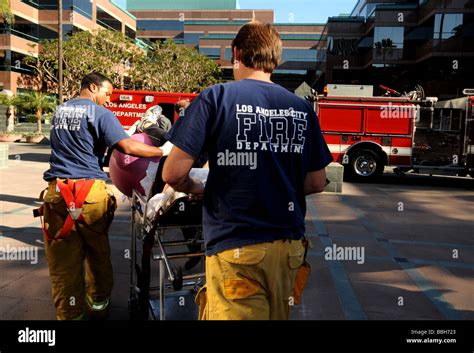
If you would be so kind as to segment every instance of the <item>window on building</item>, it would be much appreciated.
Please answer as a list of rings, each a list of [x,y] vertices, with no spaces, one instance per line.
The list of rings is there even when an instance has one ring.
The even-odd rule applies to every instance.
[[[232,48],[225,48],[225,50],[224,59],[230,61],[232,58]]]
[[[54,29],[54,30],[45,26],[39,25],[38,26],[38,35],[40,39],[56,39],[58,38],[57,25],[58,24],[52,26],[56,27]],[[63,29],[64,31],[64,27],[63,25]]]
[[[375,27],[374,34],[374,48],[380,49],[391,48],[396,48],[400,49],[403,48],[404,38],[404,27]]]
[[[63,0],[63,10],[73,10],[90,19],[92,19],[92,0]],[[50,10],[58,10],[58,0],[23,0],[24,2],[31,3],[31,5],[41,9]]]
[[[49,10],[54,10],[58,8],[58,1],[56,0],[37,0],[39,7],[39,8]],[[63,9],[65,4],[63,1]]]
[[[147,38],[151,43],[160,44],[162,44],[166,42],[169,38],[163,38],[158,37],[154,38]]]
[[[460,31],[462,27],[463,23],[463,14],[435,14],[434,35],[434,39],[448,39],[457,35]]]
[[[2,23],[0,25],[0,31],[4,33],[9,31],[13,35],[14,35],[36,42],[38,41],[38,25],[28,20],[18,16],[14,16],[14,22],[10,25]]]
[[[275,69],[273,72],[274,75],[278,74],[285,75],[305,75],[307,74],[307,70],[303,70],[291,69],[287,70],[281,69]]]
[[[21,0],[21,2],[22,2],[29,5],[30,6],[37,8],[39,7],[39,0]]]
[[[153,30],[157,31],[162,30],[175,30],[184,31],[184,21],[174,20],[137,20],[137,30]]]
[[[73,0],[73,5],[74,11],[76,11],[82,15],[90,19],[92,19],[92,1],[90,0]]]
[[[358,55],[358,44],[359,38],[338,38],[328,37],[327,46],[327,50],[329,55],[342,56],[353,56]]]
[[[35,0],[38,4],[40,9],[53,10],[57,10],[58,8],[58,1],[56,0]],[[73,4],[74,0],[63,0],[63,10],[72,10],[73,8]]]
[[[5,71],[10,71],[11,61],[11,51],[9,50],[4,50],[0,52],[0,70]]]
[[[11,71],[13,71],[23,73],[32,73],[31,69],[30,69],[23,63],[23,59],[27,56],[23,54],[13,51],[11,51]]]
[[[312,62],[316,62],[318,50],[312,49],[291,49],[285,48],[284,50],[283,48],[282,59],[285,61],[299,61]]]
[[[382,4],[387,4],[382,2],[377,2],[371,3],[373,2],[360,1],[356,6],[355,10],[352,15],[352,16],[356,17],[361,16],[359,17],[364,17],[366,18],[374,16],[374,11],[377,5]]]
[[[363,0],[358,0],[356,5],[355,6],[351,15],[354,16],[360,16],[360,15],[364,8],[366,4],[367,3]]]
[[[199,42],[199,37],[204,36],[204,32],[194,33],[184,32],[184,36],[183,36],[185,45],[186,44],[193,44],[197,45]]]
[[[108,29],[116,30],[117,31],[121,31],[122,29],[122,22],[118,20],[109,14],[104,10],[97,6],[97,23],[102,26]]]
[[[137,38],[136,37],[136,31],[131,28],[127,26],[125,26],[125,35],[130,38],[133,39]]]
[[[359,42],[358,45],[359,48],[373,48],[374,44],[374,38],[370,36],[364,36],[366,37],[362,37]]]
[[[64,37],[73,35],[75,33],[83,31],[83,30],[73,25],[63,25],[63,35]]]
[[[377,5],[384,4],[384,3],[379,2],[381,3],[367,3],[366,8],[365,6],[363,13],[360,15],[362,16],[366,18],[367,18],[371,17],[375,15],[375,10]]]
[[[221,49],[219,48],[204,48],[200,47],[199,50],[200,53],[203,54],[212,59],[220,59],[220,53]]]

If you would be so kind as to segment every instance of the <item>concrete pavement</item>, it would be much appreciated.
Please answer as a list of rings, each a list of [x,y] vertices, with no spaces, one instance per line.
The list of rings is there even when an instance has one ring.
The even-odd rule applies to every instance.
[[[308,197],[307,232],[314,244],[307,257],[313,268],[309,284],[303,297],[303,303],[295,307],[291,316],[295,319],[315,319],[322,320],[345,319],[474,319],[474,255],[473,224],[474,184],[472,179],[408,176],[403,181],[388,173],[375,184],[344,183],[343,194],[326,193]],[[0,262],[0,319],[54,319],[49,276],[42,246],[42,237],[38,219],[32,218],[32,209],[38,207],[37,197],[44,186],[42,174],[48,167],[49,145],[10,144],[9,168],[0,170],[0,247],[30,247],[38,249],[38,262],[12,260]],[[128,319],[127,305],[130,270],[129,263],[124,254],[130,247],[130,219],[128,201],[123,200],[117,191],[119,206],[110,233],[115,284],[112,301],[111,319]]]

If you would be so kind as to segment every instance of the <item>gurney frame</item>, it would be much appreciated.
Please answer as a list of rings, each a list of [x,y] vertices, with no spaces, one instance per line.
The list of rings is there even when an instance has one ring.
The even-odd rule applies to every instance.
[[[168,253],[168,250],[180,246],[202,244],[202,230],[201,217],[202,207],[199,197],[186,196],[170,200],[159,211],[154,221],[147,220],[147,201],[145,197],[134,190],[131,199],[131,225],[132,223],[130,258],[130,285],[129,310],[131,318],[142,320],[152,319],[166,320],[165,304],[167,295],[172,291],[176,295],[180,294],[183,288],[190,288],[194,294],[204,282],[205,274],[201,273],[182,275],[181,267],[175,268],[171,262],[178,259],[194,257],[204,257],[203,251],[192,253],[193,252]],[[183,228],[194,228],[198,230],[194,239],[178,241],[165,241],[164,236],[167,231]],[[158,286],[151,286],[151,261],[158,261]],[[158,316],[153,309],[151,298],[154,292],[158,292],[159,304]],[[138,250],[141,246],[141,260],[138,259]]]

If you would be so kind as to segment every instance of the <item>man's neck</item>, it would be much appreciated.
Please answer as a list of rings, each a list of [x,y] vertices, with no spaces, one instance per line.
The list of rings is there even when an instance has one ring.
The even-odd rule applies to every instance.
[[[93,96],[91,95],[86,91],[81,91],[79,96],[77,97],[83,99],[88,99],[95,103],[96,103]]]
[[[240,78],[240,80],[246,79],[250,79],[273,83],[270,78],[272,74],[268,73],[263,72],[265,71],[245,68],[241,73]]]

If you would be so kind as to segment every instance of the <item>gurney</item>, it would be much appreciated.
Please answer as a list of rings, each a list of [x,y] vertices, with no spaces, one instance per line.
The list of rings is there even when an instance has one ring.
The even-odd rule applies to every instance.
[[[194,301],[194,295],[204,283],[205,277],[203,261],[199,270],[188,274],[183,274],[183,270],[179,263],[184,259],[195,257],[204,258],[204,251],[180,251],[176,249],[189,247],[202,249],[202,195],[190,195],[174,191],[170,186],[164,193],[152,194],[148,197],[140,194],[134,190],[131,199],[132,230],[130,256],[131,271],[130,284],[129,309],[132,319],[155,319],[164,320],[169,316],[175,319],[197,319],[198,308]],[[180,230],[195,229],[195,234],[193,238],[184,240],[176,239],[176,230]],[[202,180],[207,177],[207,170],[193,169],[191,176]],[[158,283],[152,284],[152,278],[158,278]],[[156,261],[158,264],[157,268],[152,266]],[[174,315],[169,314],[174,311]]]

